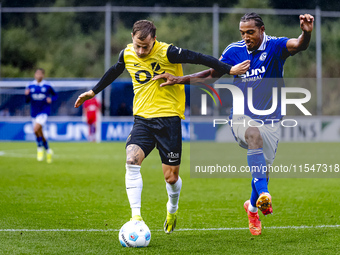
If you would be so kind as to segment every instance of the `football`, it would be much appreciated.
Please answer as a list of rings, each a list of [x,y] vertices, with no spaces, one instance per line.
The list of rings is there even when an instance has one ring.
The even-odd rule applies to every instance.
[[[119,240],[122,246],[125,247],[134,247],[139,248],[146,247],[149,245],[151,238],[151,233],[148,227],[144,222],[145,221],[137,221],[133,220],[128,222],[123,225],[119,232]]]

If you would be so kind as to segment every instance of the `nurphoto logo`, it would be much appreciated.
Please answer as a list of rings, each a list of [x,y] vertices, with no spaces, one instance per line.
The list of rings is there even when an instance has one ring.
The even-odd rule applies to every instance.
[[[305,115],[312,115],[303,105],[311,99],[311,95],[310,91],[304,88],[290,87],[272,88],[272,104],[270,109],[262,110],[255,109],[253,102],[253,88],[249,87],[247,90],[248,94],[247,105],[251,113],[255,115],[263,116],[268,115],[274,113],[278,106],[278,95],[281,95],[281,114],[286,115],[287,111],[286,109],[288,104],[294,105]],[[245,99],[244,95],[241,89],[234,85],[226,84],[216,84],[213,86],[217,89],[227,89],[231,92],[233,100],[233,115],[245,115],[244,111]],[[201,98],[201,115],[207,115],[207,95],[202,93]],[[299,93],[305,96],[302,98],[298,98],[292,99],[286,97],[290,93]],[[213,125],[218,124],[226,124],[230,120],[232,126],[232,120],[214,119]],[[253,126],[258,127],[264,124],[263,120],[257,119],[253,119],[252,122],[260,122],[255,125],[251,125],[251,123],[248,123],[248,126]],[[292,121],[295,123],[287,127],[294,127],[298,124],[296,120],[291,119],[288,121]],[[278,121],[278,119],[268,119],[267,121],[271,122]],[[221,104],[222,104],[221,100],[216,91],[214,90],[215,93],[219,99]],[[289,119],[282,121],[283,126],[285,126],[283,122]],[[280,93],[278,93],[278,89],[280,89]],[[213,97],[209,92],[209,94],[213,99]],[[216,105],[216,101],[214,100],[214,101]]]

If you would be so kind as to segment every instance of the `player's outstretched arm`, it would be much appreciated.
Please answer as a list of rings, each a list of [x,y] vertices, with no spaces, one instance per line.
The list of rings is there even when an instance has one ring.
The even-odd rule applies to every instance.
[[[194,84],[198,82],[202,82],[206,83],[208,79],[217,79],[221,77],[222,75],[218,72],[215,70],[211,68],[211,69],[185,76],[174,76],[168,73],[161,74],[154,77],[153,80],[163,79],[167,81],[161,84],[160,83],[160,87],[177,84]],[[244,74],[249,68],[250,64],[250,60],[247,60],[243,62],[231,67],[230,71],[230,75],[237,75]]]
[[[201,54],[203,53],[196,52],[186,49],[179,48],[175,46],[171,45],[170,45],[167,50],[167,57],[170,63],[176,64],[181,63],[186,63],[204,65],[208,67],[212,68],[218,72],[222,75],[227,74],[225,73],[230,74],[230,69],[231,71],[232,66],[217,59],[209,55]]]
[[[299,52],[307,49],[311,38],[311,34],[313,30],[313,26],[314,18],[312,15],[309,14],[299,15],[300,23],[300,27],[302,31],[302,33],[297,39],[295,38],[289,39],[287,42],[287,49],[291,55],[293,55]]]
[[[214,78],[220,78],[222,75],[213,69],[208,69],[210,70],[207,70],[189,75],[183,76],[175,76],[168,73],[161,74],[154,77],[152,80],[164,79],[165,81],[166,82],[160,84],[160,87],[169,86],[167,85],[184,84],[194,84],[198,82],[199,81],[203,82],[203,80]]]
[[[77,108],[82,105],[85,101],[94,97],[95,95],[95,93],[91,90],[88,91],[83,93],[77,98],[77,99],[75,103],[74,107]]]
[[[87,100],[92,98],[108,86],[123,72],[125,68],[124,57],[124,50],[122,50],[119,56],[118,62],[107,71],[93,89],[84,93],[80,95],[75,103],[75,108],[77,108],[81,105]]]

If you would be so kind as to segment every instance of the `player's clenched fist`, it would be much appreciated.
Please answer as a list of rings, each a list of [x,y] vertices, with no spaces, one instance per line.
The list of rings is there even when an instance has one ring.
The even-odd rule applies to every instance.
[[[305,15],[300,15],[299,17],[300,21],[300,25],[301,29],[305,32],[311,32],[313,31],[313,27],[314,17],[312,15],[308,14],[303,14]]]
[[[94,97],[95,95],[95,94],[92,90],[88,90],[90,91],[85,92],[80,95],[75,103],[74,107],[77,108],[82,105],[85,101]]]

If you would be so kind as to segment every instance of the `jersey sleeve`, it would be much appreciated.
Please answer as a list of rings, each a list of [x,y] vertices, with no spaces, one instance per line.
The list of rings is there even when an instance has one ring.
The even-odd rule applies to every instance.
[[[55,101],[57,98],[58,97],[57,94],[51,85],[49,87],[51,98],[52,101]]]
[[[93,90],[94,93],[97,94],[107,87],[109,85],[123,72],[125,68],[124,55],[124,51],[123,49],[120,53],[119,57],[118,62],[109,69],[104,75],[101,79],[92,90]]]
[[[291,55],[288,50],[287,47],[287,41],[290,39],[286,37],[278,37],[280,38],[270,39],[275,41],[275,51],[281,59],[285,60],[287,58]]]
[[[232,45],[228,45],[224,51],[223,52],[219,60],[223,62],[224,63],[231,65],[234,65],[238,64],[236,60],[236,57],[233,48],[229,47]]]
[[[181,48],[171,45],[170,45],[167,51],[167,56],[170,63],[187,63],[204,65],[208,67],[212,68],[218,72],[223,75],[224,73],[230,74],[230,70],[232,66],[224,63],[211,56]]]

